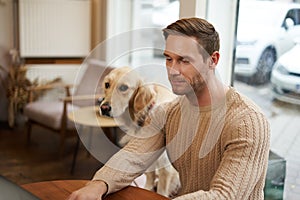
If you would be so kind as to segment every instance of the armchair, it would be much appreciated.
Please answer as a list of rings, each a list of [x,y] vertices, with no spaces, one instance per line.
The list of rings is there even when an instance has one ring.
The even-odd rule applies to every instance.
[[[96,100],[100,96],[101,92],[101,82],[104,77],[112,68],[106,66],[105,62],[101,61],[90,60],[84,65],[82,65],[83,70],[81,68],[80,72],[83,71],[83,75],[79,79],[72,96],[70,89],[74,86],[70,85],[58,84],[53,84],[45,86],[29,88],[29,100],[28,104],[24,107],[24,114],[27,118],[27,139],[28,145],[30,142],[31,134],[33,125],[38,125],[46,128],[51,130],[55,133],[58,133],[60,137],[60,142],[59,153],[63,156],[65,141],[68,136],[76,136],[76,131],[74,123],[68,120],[67,115],[72,109],[76,109],[82,106],[89,106],[95,104]],[[62,99],[59,99],[51,101],[38,101],[32,101],[33,97],[34,91],[51,89],[54,88],[65,88],[66,97]]]

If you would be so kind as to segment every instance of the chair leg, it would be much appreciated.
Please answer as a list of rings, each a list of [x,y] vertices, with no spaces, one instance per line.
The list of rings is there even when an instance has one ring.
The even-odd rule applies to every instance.
[[[67,103],[68,102],[64,101],[63,112],[61,120],[61,124],[60,137],[61,137],[60,142],[60,150],[59,155],[60,153],[60,158],[62,158],[64,153],[64,148],[66,135],[67,129]]]
[[[111,129],[108,127],[103,127],[102,129],[104,133],[109,140],[114,143],[115,139],[115,138],[112,132],[111,133]]]
[[[73,156],[72,164],[70,173],[71,173],[72,176],[74,173],[75,166],[76,164],[77,156],[80,144],[80,138],[81,137],[77,136],[77,139],[75,148]]]
[[[30,143],[32,128],[32,123],[29,119],[27,122],[27,134],[26,132],[27,138],[27,145],[31,144]]]
[[[60,141],[60,145],[59,152],[60,158],[63,158],[64,154],[65,139],[65,134],[64,132],[61,136]]]

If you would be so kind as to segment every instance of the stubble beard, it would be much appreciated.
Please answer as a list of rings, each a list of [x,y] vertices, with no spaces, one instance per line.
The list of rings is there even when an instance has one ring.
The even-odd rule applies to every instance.
[[[190,95],[194,96],[201,93],[204,89],[206,87],[206,83],[200,74],[191,79],[187,79],[185,80],[185,84],[179,87],[180,86],[173,86],[172,84],[172,89],[174,94],[179,95],[185,95],[190,96]]]
[[[201,93],[206,86],[206,83],[201,75],[200,74],[194,77],[193,78],[190,84],[192,89],[193,89],[193,91],[196,95],[200,93]]]

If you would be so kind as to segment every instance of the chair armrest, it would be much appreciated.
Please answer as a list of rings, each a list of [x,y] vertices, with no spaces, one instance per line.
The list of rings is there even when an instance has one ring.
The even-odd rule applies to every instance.
[[[64,88],[66,92],[66,96],[70,96],[70,88],[75,86],[72,84],[56,83],[51,83],[47,84],[38,86],[31,86],[26,88],[26,89],[28,92],[28,102],[32,102],[34,97],[33,98],[34,94],[32,93],[36,92],[40,92],[46,90],[54,89],[59,88]]]
[[[38,86],[32,86],[25,88],[29,91],[32,91],[45,90],[59,88],[70,88],[75,86],[71,84],[56,83],[52,83],[54,84],[49,84]]]

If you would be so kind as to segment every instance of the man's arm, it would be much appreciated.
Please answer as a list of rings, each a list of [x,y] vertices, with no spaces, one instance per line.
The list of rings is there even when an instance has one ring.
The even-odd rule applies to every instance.
[[[162,134],[158,134],[149,138],[139,139],[134,139],[128,143],[125,147],[115,154],[101,169],[97,171],[92,180],[84,187],[72,193],[68,200],[100,200],[103,195],[117,191],[131,184],[133,180],[144,172],[161,154],[164,149],[164,140]]]
[[[109,159],[109,161],[100,169],[96,172],[90,184],[72,193],[70,200],[99,200],[103,194],[108,194],[119,190],[131,184],[134,179],[143,173],[144,173],[153,162],[158,159],[165,147],[165,138],[162,130],[164,126],[164,120],[162,120],[164,115],[164,109],[156,109],[157,111],[152,115],[150,124],[142,128],[138,138],[133,139],[122,149]]]
[[[147,170],[159,157],[165,149],[165,137],[164,130],[166,106],[159,106],[150,113],[151,122],[147,125],[141,128],[141,129],[134,139],[130,140],[128,144],[116,154],[94,175],[93,180],[101,180],[105,181],[108,185],[108,194],[119,190],[131,184],[134,179],[139,176]]]
[[[119,190],[131,184],[133,180],[139,176],[147,170],[158,158],[162,153],[164,149],[164,138],[161,133],[154,136],[145,138],[137,138],[132,140],[122,149],[111,158],[101,169],[97,171],[92,180],[101,180],[105,181],[108,185],[108,194]]]

